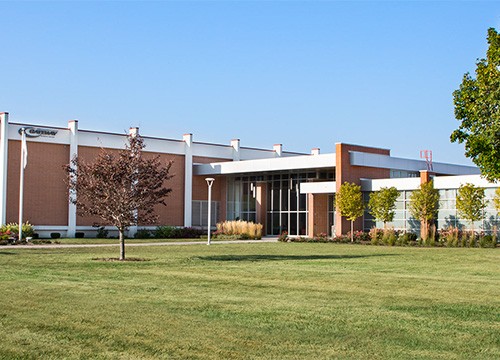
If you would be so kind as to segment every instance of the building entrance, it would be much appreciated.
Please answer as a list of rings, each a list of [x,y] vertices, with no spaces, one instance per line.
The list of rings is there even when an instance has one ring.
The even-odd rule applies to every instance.
[[[299,194],[300,183],[307,181],[308,177],[314,177],[316,174],[299,173],[301,174],[283,174],[273,175],[268,177],[267,196],[267,235],[279,235],[286,231],[291,236],[307,235],[307,198],[306,194]]]

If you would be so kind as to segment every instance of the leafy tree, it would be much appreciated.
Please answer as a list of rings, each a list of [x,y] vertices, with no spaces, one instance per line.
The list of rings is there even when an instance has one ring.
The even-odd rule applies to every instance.
[[[500,188],[497,188],[495,192],[495,195],[493,199],[494,205],[496,209],[498,214],[500,214]]]
[[[336,195],[335,202],[336,200],[336,206],[341,216],[346,217],[351,223],[351,242],[355,241],[354,240],[353,235],[353,222],[358,218],[363,215],[364,209],[364,204],[362,196],[361,187],[353,183],[344,182],[340,187],[339,191]]]
[[[384,224],[384,230],[386,227],[386,223],[393,221],[395,213],[395,203],[399,195],[398,190],[394,187],[383,187],[378,191],[371,193],[368,205],[371,214],[378,220],[382,221]]]
[[[500,36],[495,29],[489,28],[487,40],[489,45],[485,59],[478,59],[475,80],[468,72],[464,76],[460,88],[453,93],[456,119],[461,122],[458,129],[453,132],[450,138],[452,142],[465,143],[465,155],[470,158],[480,169],[483,176],[491,181],[500,180]]]
[[[428,238],[429,230],[429,226],[436,217],[439,207],[439,193],[437,189],[434,189],[433,180],[420,185],[420,188],[412,192],[410,196],[410,201],[409,208],[411,215],[415,218],[420,220],[421,224],[421,238],[425,240]]]
[[[172,177],[169,173],[172,162],[163,167],[158,156],[146,158],[142,153],[145,146],[143,139],[138,135],[129,135],[127,147],[115,154],[103,149],[93,162],[86,162],[76,156],[66,168],[68,175],[67,181],[70,194],[70,201],[77,205],[79,214],[83,216],[98,216],[105,224],[113,224],[119,230],[120,252],[120,261],[125,259],[124,231],[129,227],[139,223],[146,224],[153,224],[158,217],[154,211],[154,205],[161,204],[166,205],[165,199],[172,189],[164,187],[164,181]]]
[[[474,226],[473,222],[478,221],[483,219],[483,212],[488,202],[485,199],[485,192],[484,188],[480,188],[473,185],[473,184],[468,183],[460,186],[457,192],[456,199],[456,205],[457,211],[459,215],[467,220],[471,223],[472,234],[474,234]]]

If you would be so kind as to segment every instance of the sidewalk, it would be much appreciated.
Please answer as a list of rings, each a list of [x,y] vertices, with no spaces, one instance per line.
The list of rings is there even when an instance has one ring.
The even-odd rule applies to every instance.
[[[117,239],[116,243],[110,244],[51,244],[29,245],[9,245],[1,246],[0,249],[20,249],[43,249],[66,248],[81,248],[104,247],[115,247],[120,245]],[[188,245],[207,245],[207,243],[203,241],[179,242],[166,242],[144,243],[129,243],[125,242],[126,247],[143,246],[165,246]],[[278,242],[277,237],[265,237],[260,240],[239,240],[211,241],[211,245],[232,244],[255,243],[267,243]]]

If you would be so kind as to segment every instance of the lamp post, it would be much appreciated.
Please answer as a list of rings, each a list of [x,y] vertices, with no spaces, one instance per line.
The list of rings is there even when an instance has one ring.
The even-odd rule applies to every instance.
[[[204,180],[206,180],[208,187],[208,240],[207,245],[210,245],[211,243],[211,192],[213,183],[215,179],[213,178],[207,178]]]

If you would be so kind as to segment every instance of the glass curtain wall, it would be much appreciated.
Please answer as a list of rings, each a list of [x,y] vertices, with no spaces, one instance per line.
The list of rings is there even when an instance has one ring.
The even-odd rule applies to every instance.
[[[232,179],[228,179],[227,200],[227,220],[242,220],[256,222],[256,182],[262,180],[262,177],[250,176],[243,176],[241,177],[236,177]]]
[[[396,230],[403,230],[418,233],[420,228],[420,222],[412,217],[409,210],[410,197],[412,191],[399,191],[399,195],[395,203],[395,213],[393,222],[387,223],[387,226]],[[383,228],[383,222],[377,221],[369,211],[368,205],[364,213],[364,231],[369,231],[372,227]],[[365,204],[368,204],[370,192],[365,192],[363,193]]]
[[[268,176],[267,203],[267,233],[270,235],[279,235],[285,231],[292,236],[307,235],[307,195],[299,193],[300,187],[300,183],[316,176],[316,173],[299,173],[297,174],[277,174]]]
[[[456,207],[456,203],[457,189],[443,189],[438,191],[440,196],[437,224],[437,229],[445,229],[451,227],[456,227],[460,229],[471,229],[471,225],[469,221],[459,217]],[[479,221],[474,222],[474,229],[477,231],[481,230],[487,233],[490,233],[499,227],[500,223],[498,215],[494,205],[493,199],[495,196],[495,192],[496,188],[485,188],[485,199],[487,203],[486,207],[483,212],[483,219]]]
[[[227,220],[243,220],[257,222],[256,215],[256,188],[257,182],[266,182],[267,193],[266,226],[268,235],[279,235],[286,230],[291,236],[307,235],[307,194],[300,194],[300,183],[317,177],[317,173],[297,173],[293,174],[287,173],[261,176],[243,176],[228,178],[227,187]]]

